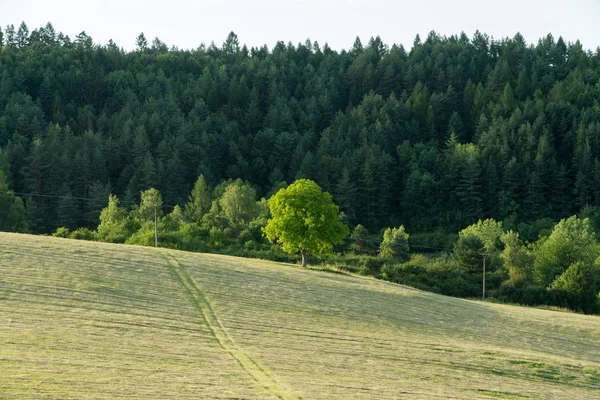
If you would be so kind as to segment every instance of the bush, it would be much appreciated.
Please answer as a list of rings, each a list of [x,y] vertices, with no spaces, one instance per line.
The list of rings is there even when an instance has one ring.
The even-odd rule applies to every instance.
[[[352,242],[351,248],[355,251],[360,253],[364,253],[369,251],[372,249],[373,245],[369,239],[369,235],[368,231],[364,226],[360,224],[356,226],[351,235]]]
[[[409,236],[406,232],[404,226],[401,226],[397,228],[387,228],[384,233],[382,242],[380,246],[381,256],[385,257],[394,258],[400,261],[407,261],[409,258]]]
[[[459,265],[452,259],[439,258],[434,260],[430,260],[423,256],[418,256],[405,263],[392,265],[388,264],[384,265],[381,270],[381,274],[382,278],[393,282],[410,286],[420,289],[451,296],[462,297],[477,297],[481,295],[481,277],[475,276],[465,273]]]
[[[440,231],[435,232],[410,234],[409,239],[409,246],[416,251],[424,253],[437,253],[442,251],[451,250],[457,238],[457,234],[450,234]]]
[[[529,224],[525,223],[519,223],[517,229],[520,236],[524,241],[529,242],[534,242],[543,237],[546,237],[550,235],[554,226],[555,226],[556,222],[551,219],[547,218],[541,218],[543,219],[538,219]]]
[[[485,246],[483,241],[477,236],[473,234],[466,234],[460,236],[454,247],[454,255],[456,259],[463,268],[468,271],[479,271],[482,267],[483,254],[485,251]]]
[[[227,236],[224,230],[216,227],[212,227],[209,232],[209,236],[211,245],[215,246],[219,246],[223,245],[227,237]]]
[[[574,310],[590,313],[597,311],[597,304],[599,272],[597,266],[579,261],[570,265],[567,270],[556,279],[549,287],[549,291],[553,293],[559,303],[555,305],[568,307]]]
[[[143,224],[141,228],[131,235],[125,242],[127,244],[147,246],[154,246],[155,242],[154,223],[148,222]],[[160,239],[162,240],[162,235],[164,232],[162,230]]]
[[[501,235],[501,240],[504,245],[504,249],[500,255],[503,262],[503,265],[509,276],[511,282],[516,283],[523,281],[527,281],[531,280],[533,268],[534,258],[533,254],[525,247],[520,239],[518,233],[511,231],[509,231]]]
[[[598,254],[597,243],[595,239],[595,234],[592,229],[588,219],[578,219],[575,215],[565,220],[561,220],[554,228],[549,237],[539,240],[535,246],[535,257],[533,274],[535,282],[545,286],[550,285],[556,278],[562,274],[574,263],[581,261],[588,265],[593,264]]]
[[[64,238],[69,238],[70,236],[70,232],[68,228],[66,227],[59,227],[52,235],[53,237]]]
[[[92,241],[96,240],[96,233],[93,231],[85,227],[81,228],[79,228],[74,231],[70,234],[70,238],[80,240],[85,240]]]

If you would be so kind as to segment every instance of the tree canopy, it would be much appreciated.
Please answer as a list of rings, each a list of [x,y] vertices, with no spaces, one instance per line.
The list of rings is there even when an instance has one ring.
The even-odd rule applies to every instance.
[[[328,193],[323,191],[315,182],[307,179],[302,179],[295,182],[288,187],[280,190],[268,200],[271,217],[264,228],[265,235],[272,242],[281,244],[283,250],[289,253],[301,252],[302,256],[302,265],[306,266],[306,254],[320,254],[330,251],[334,244],[339,244],[349,233],[348,228],[340,221],[339,208],[333,202],[332,196]]]
[[[544,218],[560,220],[578,212],[586,206],[600,206],[600,152],[598,108],[600,101],[600,53],[587,51],[580,42],[568,43],[550,34],[529,46],[521,35],[497,40],[484,34],[443,36],[433,32],[407,49],[377,37],[364,44],[356,41],[350,50],[336,51],[312,41],[296,44],[279,42],[273,47],[246,47],[232,31],[220,46],[212,44],[183,51],[140,33],[135,51],[125,52],[116,43],[98,44],[84,32],[71,39],[49,24],[35,29],[19,23],[5,28],[0,55],[0,167],[5,172],[8,188],[16,193],[30,193],[33,201],[23,201],[37,212],[27,214],[28,230],[49,233],[62,224],[95,228],[101,204],[89,199],[99,194],[99,184],[129,204],[139,201],[140,192],[154,186],[163,195],[164,205],[183,205],[200,174],[211,188],[224,181],[240,179],[250,182],[258,197],[267,197],[289,182],[303,178],[311,179],[332,194],[351,225],[361,224],[371,232],[403,224],[409,232],[456,231],[483,218],[529,223]],[[211,207],[201,198],[185,213],[198,221]],[[69,194],[77,201],[59,201]]]

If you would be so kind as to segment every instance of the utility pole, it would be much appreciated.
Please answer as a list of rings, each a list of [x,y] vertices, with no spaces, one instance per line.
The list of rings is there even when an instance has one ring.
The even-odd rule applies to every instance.
[[[488,254],[486,250],[485,250],[478,254],[482,256],[483,266],[482,286],[482,299],[485,300],[485,296],[486,276],[486,260],[488,256]]]
[[[483,292],[482,299],[485,300],[485,293],[486,275],[486,256],[484,253],[483,258],[483,280],[482,284]]]
[[[157,205],[155,202],[154,209],[154,222],[155,240],[155,247],[158,247],[158,241],[157,222]]]

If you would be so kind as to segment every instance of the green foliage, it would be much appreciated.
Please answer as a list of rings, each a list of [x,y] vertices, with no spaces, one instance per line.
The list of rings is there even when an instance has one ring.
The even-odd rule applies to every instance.
[[[139,192],[152,186],[160,191],[166,204],[184,206],[189,222],[200,223],[225,186],[237,179],[247,180],[261,197],[297,177],[310,178],[332,193],[351,225],[361,224],[373,232],[402,223],[413,234],[439,231],[454,232],[486,215],[499,220],[511,217],[523,240],[537,240],[537,229],[530,224],[537,219],[558,220],[600,203],[600,145],[596,118],[600,89],[597,84],[598,54],[583,51],[579,43],[566,44],[544,39],[535,46],[523,46],[520,36],[496,40],[480,34],[470,38],[443,37],[432,32],[425,41],[416,41],[414,51],[386,45],[378,37],[370,44],[345,53],[318,47],[312,43],[245,50],[233,33],[219,46],[202,46],[189,52],[167,46],[157,38],[151,41],[141,33],[136,39],[137,51],[125,52],[114,43],[99,45],[83,32],[72,41],[49,25],[31,30],[24,24],[6,27],[0,61],[3,68],[0,89],[0,165],[12,190],[32,194],[42,217],[28,216],[31,231],[49,233],[61,225],[94,227],[110,193],[115,193],[127,204],[139,201]],[[228,182],[215,197],[208,196],[210,186]],[[516,226],[531,227],[531,236]],[[423,63],[423,55],[430,55],[430,63]],[[68,194],[78,201],[69,205]],[[189,204],[184,205],[193,186]]]
[[[155,188],[151,188],[141,193],[141,198],[139,206],[135,211],[135,216],[144,222],[150,221],[154,221],[155,217],[158,218],[163,215],[162,208],[163,202],[161,193]]]
[[[247,224],[253,219],[257,217],[260,211],[256,203],[256,191],[247,183],[240,180],[236,180],[227,186],[219,200],[219,204],[222,211],[229,224],[234,225]]]
[[[77,210],[77,206],[76,202],[71,193],[63,191],[64,195],[61,199],[60,197],[57,208],[57,223],[62,226],[70,229],[71,230],[77,228],[77,214],[73,210]]]
[[[9,215],[8,219],[10,222],[9,231],[23,233],[28,230],[28,225],[26,217],[26,210],[23,201],[20,197],[15,196],[12,204],[9,210]]]
[[[383,279],[446,295],[464,297],[473,297],[479,295],[480,291],[480,278],[468,273],[453,258],[438,258],[434,260],[418,255],[412,257],[409,262],[398,264],[387,264],[382,267],[381,272]]]
[[[115,243],[123,243],[134,233],[134,227],[133,222],[125,209],[119,206],[119,199],[114,195],[110,195],[109,198],[107,207],[103,209],[100,215],[100,223],[97,229],[99,239],[103,241]]]
[[[59,227],[52,235],[53,237],[64,238],[69,238],[71,233],[70,234],[70,230],[66,227]]]
[[[480,220],[476,223],[467,227],[459,232],[459,239],[464,236],[468,236],[470,235],[478,237],[483,243],[486,252],[491,255],[499,250],[501,246],[500,239],[503,233],[502,222],[498,222],[492,219],[488,219],[484,220]]]
[[[349,232],[347,227],[340,222],[339,215],[339,208],[333,203],[331,194],[322,191],[320,187],[312,181],[307,179],[302,179],[291,184],[288,188],[282,189],[269,199],[269,206],[272,217],[264,228],[264,232],[268,240],[274,243],[279,243],[287,253],[302,253],[319,254],[330,251],[334,245],[342,242],[343,238],[347,236]]]
[[[595,234],[592,229],[588,219],[581,219],[576,216],[573,216],[567,219],[562,220],[555,226],[549,237],[540,239],[536,244],[535,249],[535,258],[533,275],[536,282],[544,286],[550,285],[556,278],[565,272],[570,265],[580,261],[587,265],[594,262],[598,254],[597,244],[595,240]]]
[[[0,231],[26,232],[27,227],[26,216],[26,212],[23,201],[18,197],[15,196],[11,190],[9,190],[5,174],[0,168]]]
[[[570,265],[549,287],[550,290],[557,293],[561,305],[568,307],[572,309],[590,313],[598,311],[598,302],[600,273],[600,269],[597,263],[593,264],[579,261]]]
[[[75,230],[71,233],[69,237],[72,239],[83,240],[93,241],[97,239],[96,234],[96,233],[88,228],[84,227],[83,228],[79,228]]]
[[[110,187],[99,182],[95,182],[89,186],[88,198],[91,198],[87,203],[85,218],[86,223],[90,226],[96,226],[99,222],[99,217],[102,209],[107,206],[108,199],[111,192]]]
[[[126,239],[125,243],[127,244],[147,246],[154,246],[155,241],[155,237],[154,222],[146,221],[130,236]],[[163,236],[165,232],[163,223],[160,227],[161,227],[159,238],[159,241],[162,245]]]
[[[409,234],[405,230],[404,226],[401,226],[397,228],[388,228],[384,231],[383,240],[380,245],[381,256],[393,258],[397,259],[401,261],[405,261],[409,259]]]
[[[411,233],[409,239],[409,245],[414,251],[422,253],[438,253],[446,251],[451,251],[458,237],[457,233],[448,233],[438,230],[439,231],[424,233]]]
[[[352,232],[351,237],[354,240],[352,244],[352,249],[358,252],[365,252],[369,250],[371,246],[368,236],[369,235],[368,231],[364,226],[359,224],[355,228]]]
[[[518,234],[512,231],[508,231],[500,236],[500,241],[503,243],[504,247],[500,256],[502,259],[504,267],[507,269],[510,281],[513,284],[517,284],[530,281],[532,277],[534,257],[532,253],[525,247],[520,239]]]
[[[534,46],[525,46],[522,36],[496,40],[478,32],[472,39],[440,36],[432,32],[425,41],[416,40],[410,52],[398,46],[387,47],[379,37],[364,46],[358,41],[350,52],[340,52],[311,43],[247,50],[232,32],[221,47],[214,45],[187,51],[171,48],[157,38],[152,43],[142,34],[136,39],[137,51],[125,52],[112,41],[104,47],[82,31],[73,41],[49,25],[32,31],[24,24],[5,27],[0,61],[0,230],[52,233],[60,226],[98,228],[99,239],[123,242],[153,219],[155,200],[139,192],[153,187],[167,205],[184,207],[162,219],[162,207],[156,207],[165,245],[184,248],[263,255],[294,260],[268,244],[259,234],[269,218],[267,201],[255,202],[296,178],[309,178],[334,195],[344,213],[343,222],[375,232],[402,223],[411,234],[408,240],[413,250],[433,253],[449,249],[455,241],[455,232],[485,216],[495,220],[480,221],[464,231],[482,240],[492,271],[507,279],[517,296],[532,284],[545,289],[576,261],[591,262],[584,254],[596,255],[595,244],[561,244],[560,234],[551,234],[556,221],[577,213],[597,230],[600,199],[600,129],[597,119],[600,97],[598,52],[585,52],[580,44],[544,38]],[[526,244],[537,241],[533,271],[528,247],[512,238],[501,244],[502,229],[513,229]],[[111,192],[121,197],[131,218],[106,202]],[[473,269],[476,261],[464,251],[462,268]],[[364,251],[361,233],[357,231],[355,251]],[[458,247],[478,248],[459,239]],[[14,193],[31,193],[22,200]],[[546,301],[555,301],[548,290]]]
[[[203,216],[210,210],[212,201],[211,198],[210,189],[203,175],[201,174],[196,181],[192,190],[188,198],[188,202],[185,207],[185,212],[186,218],[195,223],[201,223]]]
[[[454,247],[454,257],[463,268],[468,271],[478,271],[481,269],[483,258],[487,251],[485,247],[485,244],[480,237],[472,233],[467,233],[460,235]]]

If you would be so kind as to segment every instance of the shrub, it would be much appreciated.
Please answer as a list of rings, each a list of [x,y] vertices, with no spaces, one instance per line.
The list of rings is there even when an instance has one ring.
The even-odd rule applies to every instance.
[[[495,296],[500,300],[510,302],[531,306],[533,305],[550,304],[554,303],[551,299],[545,287],[537,285],[527,285],[521,282],[513,282],[510,281],[502,283]]]
[[[549,237],[541,239],[536,243],[534,267],[533,275],[536,282],[544,286],[549,285],[568,268],[575,262],[581,261],[589,265],[595,261],[597,253],[597,245],[595,239],[595,235],[587,219],[579,219],[576,215],[565,220],[561,220],[554,228]]]
[[[356,226],[351,235],[351,238],[353,241],[351,248],[358,252],[367,252],[372,246],[368,238],[368,230],[364,226],[360,224]]]
[[[209,236],[211,244],[214,246],[219,246],[223,245],[227,237],[226,233],[223,230],[216,227],[212,227],[209,232]]]
[[[502,222],[498,222],[493,219],[488,219],[484,220],[479,220],[476,224],[471,225],[459,232],[459,238],[463,236],[475,236],[481,240],[487,253],[491,254],[498,251],[501,247],[500,237],[503,233]]]
[[[529,281],[532,276],[534,257],[523,244],[519,238],[518,233],[514,233],[512,230],[501,235],[500,239],[504,245],[504,249],[500,256],[503,261],[503,264],[508,273],[511,282],[515,283],[523,281]]]
[[[457,239],[457,234],[450,234],[440,231],[435,232],[410,234],[409,243],[410,248],[423,253],[436,253],[442,251],[451,249]]]
[[[70,232],[68,228],[66,227],[59,227],[52,235],[53,237],[64,238],[69,238],[70,236]]]
[[[474,234],[462,234],[458,239],[454,247],[454,255],[456,259],[463,268],[468,271],[479,271],[481,267],[483,254],[485,251],[485,246],[483,241],[479,237]]]
[[[79,228],[74,231],[70,234],[70,238],[80,240],[86,240],[91,241],[96,240],[96,233],[93,231],[85,227],[81,228]]]
[[[598,282],[600,275],[597,266],[580,261],[570,264],[567,270],[556,279],[549,287],[549,291],[553,292],[560,306],[566,306],[572,309],[589,313],[597,311]]]
[[[409,246],[408,242],[409,238],[409,234],[405,230],[404,226],[401,226],[397,228],[387,228],[384,233],[382,242],[380,246],[381,256],[393,258],[403,261],[407,261],[409,258]]]

